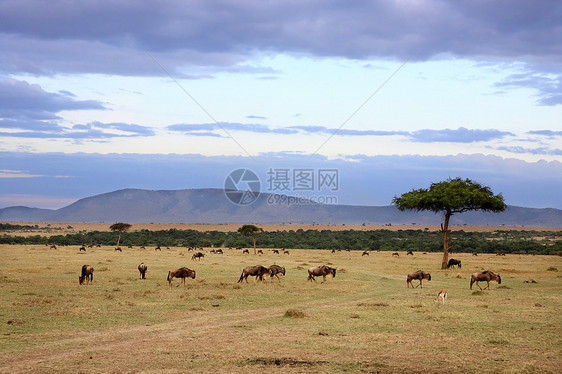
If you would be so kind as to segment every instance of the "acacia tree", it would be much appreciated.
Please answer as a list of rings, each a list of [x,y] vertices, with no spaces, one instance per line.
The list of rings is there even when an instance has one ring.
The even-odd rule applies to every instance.
[[[263,229],[258,227],[254,225],[244,225],[238,229],[238,232],[242,234],[242,235],[251,236],[253,240],[254,250],[254,254],[256,254],[256,244],[255,233],[259,232],[263,232]]]
[[[441,224],[441,231],[443,234],[443,250],[442,269],[446,268],[448,261],[449,244],[448,243],[448,227],[450,218],[453,214],[476,210],[481,210],[487,212],[501,212],[508,208],[501,193],[494,195],[490,188],[479,184],[468,179],[463,180],[459,177],[452,179],[450,178],[445,181],[436,183],[432,183],[429,189],[417,189],[403,194],[399,197],[395,196],[392,202],[400,211],[409,210],[414,210],[418,211],[427,210],[437,213],[444,212],[444,223]]]
[[[117,231],[119,232],[118,240],[117,242],[117,246],[119,246],[120,241],[122,232],[125,232],[129,230],[132,226],[131,224],[125,223],[116,223],[110,226],[110,230],[114,232]]]

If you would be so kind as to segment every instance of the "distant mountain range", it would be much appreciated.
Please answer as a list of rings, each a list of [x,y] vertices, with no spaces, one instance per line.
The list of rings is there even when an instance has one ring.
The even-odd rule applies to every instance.
[[[96,222],[161,223],[260,224],[308,224],[312,223],[325,224],[400,224],[439,225],[442,221],[442,215],[429,212],[399,211],[393,206],[361,206],[316,204],[306,200],[303,204],[269,204],[267,199],[273,196],[263,192],[256,201],[249,205],[235,205],[226,198],[224,190],[217,189],[162,190],[124,189],[78,200],[74,203],[56,210],[32,208],[19,206],[0,209],[0,221],[35,222]],[[562,210],[551,208],[538,209],[510,206],[505,212],[497,213],[470,212],[454,215],[451,220],[452,225],[502,226],[562,227]]]

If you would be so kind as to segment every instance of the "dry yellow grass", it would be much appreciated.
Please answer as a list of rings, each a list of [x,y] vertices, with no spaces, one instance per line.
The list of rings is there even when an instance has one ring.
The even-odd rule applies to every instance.
[[[263,256],[245,255],[235,250],[225,250],[224,256],[207,253],[201,262],[191,261],[191,254],[184,247],[161,251],[126,249],[121,254],[110,247],[96,248],[80,253],[77,246],[50,250],[44,246],[1,246],[0,253],[0,372],[154,372],[241,373],[256,371],[293,373],[316,372],[559,372],[562,362],[561,257],[510,255],[506,256],[455,254],[463,263],[463,269],[439,270],[441,254],[434,254],[393,257],[386,251],[362,257],[360,252],[337,252],[291,249],[290,255],[277,255],[266,249]],[[237,283],[242,268],[249,265],[275,263],[285,266],[288,274],[279,282],[275,279],[259,283]],[[502,285],[492,283],[490,291],[476,292],[469,290],[469,274],[488,268],[502,275]],[[337,276],[323,284],[306,281],[308,267],[324,263],[338,267]],[[185,265],[197,271],[196,280],[188,279],[185,288],[175,278],[171,289],[166,280],[167,270]],[[432,282],[424,282],[424,288],[406,289],[406,273],[418,269],[431,270]],[[93,285],[79,286],[77,279],[81,265],[87,263],[95,267]],[[435,305],[432,300],[440,289],[448,289],[449,297],[446,305]],[[148,265],[147,280],[140,280],[136,267],[142,261]],[[537,284],[522,283],[529,278],[537,280]]]

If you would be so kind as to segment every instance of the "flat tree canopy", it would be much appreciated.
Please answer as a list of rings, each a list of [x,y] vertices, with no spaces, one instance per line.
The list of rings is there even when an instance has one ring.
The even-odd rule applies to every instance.
[[[253,240],[254,250],[254,254],[256,254],[256,241],[255,236],[254,234],[258,232],[263,232],[263,229],[258,227],[254,225],[244,225],[238,229],[238,232],[242,234],[247,236],[251,236]]]
[[[427,189],[417,189],[403,194],[399,197],[395,196],[392,202],[400,211],[409,210],[413,210],[420,211],[425,210],[444,213],[444,224],[440,225],[443,233],[443,245],[444,253],[442,263],[442,269],[446,268],[448,260],[448,253],[449,249],[448,240],[448,231],[449,219],[453,214],[476,210],[480,210],[490,212],[501,212],[508,208],[501,193],[494,195],[490,188],[479,184],[468,179],[463,180],[459,177],[452,179],[450,178],[445,181],[434,183]]]
[[[127,223],[115,223],[110,226],[110,230],[113,231],[118,231],[119,233],[117,244],[117,246],[119,246],[121,235],[122,232],[126,232],[128,230],[132,227],[132,225]]]

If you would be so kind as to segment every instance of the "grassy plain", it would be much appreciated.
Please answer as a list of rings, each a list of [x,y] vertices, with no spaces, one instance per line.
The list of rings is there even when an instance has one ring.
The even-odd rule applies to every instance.
[[[154,372],[175,373],[184,371],[238,373],[258,371],[293,373],[316,372],[433,372],[456,373],[498,372],[502,373],[559,372],[562,364],[562,258],[553,256],[487,255],[453,254],[464,263],[462,269],[439,270],[441,255],[416,253],[412,256],[391,257],[389,252],[375,252],[363,257],[360,252],[335,252],[291,248],[289,255],[278,255],[264,249],[264,255],[244,255],[238,250],[226,250],[223,255],[209,253],[200,261],[193,261],[186,248],[173,248],[160,251],[123,248],[122,254],[109,247],[88,249],[86,253],[78,251],[78,247],[14,246],[1,245],[0,253],[0,372]],[[236,283],[244,266],[260,264],[268,266],[275,263],[285,266],[288,274],[279,282],[275,279],[262,282]],[[469,289],[469,274],[486,269],[502,274],[502,284],[491,283],[490,290]],[[330,264],[338,268],[337,276],[323,283],[306,282],[308,266]],[[197,270],[196,280],[188,279],[185,288],[176,279],[170,289],[166,280],[168,270],[183,266]],[[424,283],[424,288],[406,289],[406,274],[419,268],[432,273],[432,281]],[[79,286],[77,277],[83,263],[95,267],[93,285]],[[434,304],[433,299],[442,288],[450,294],[446,305]],[[140,261],[148,265],[147,279],[141,281],[137,268]],[[536,279],[536,284],[522,283],[529,278]]]

